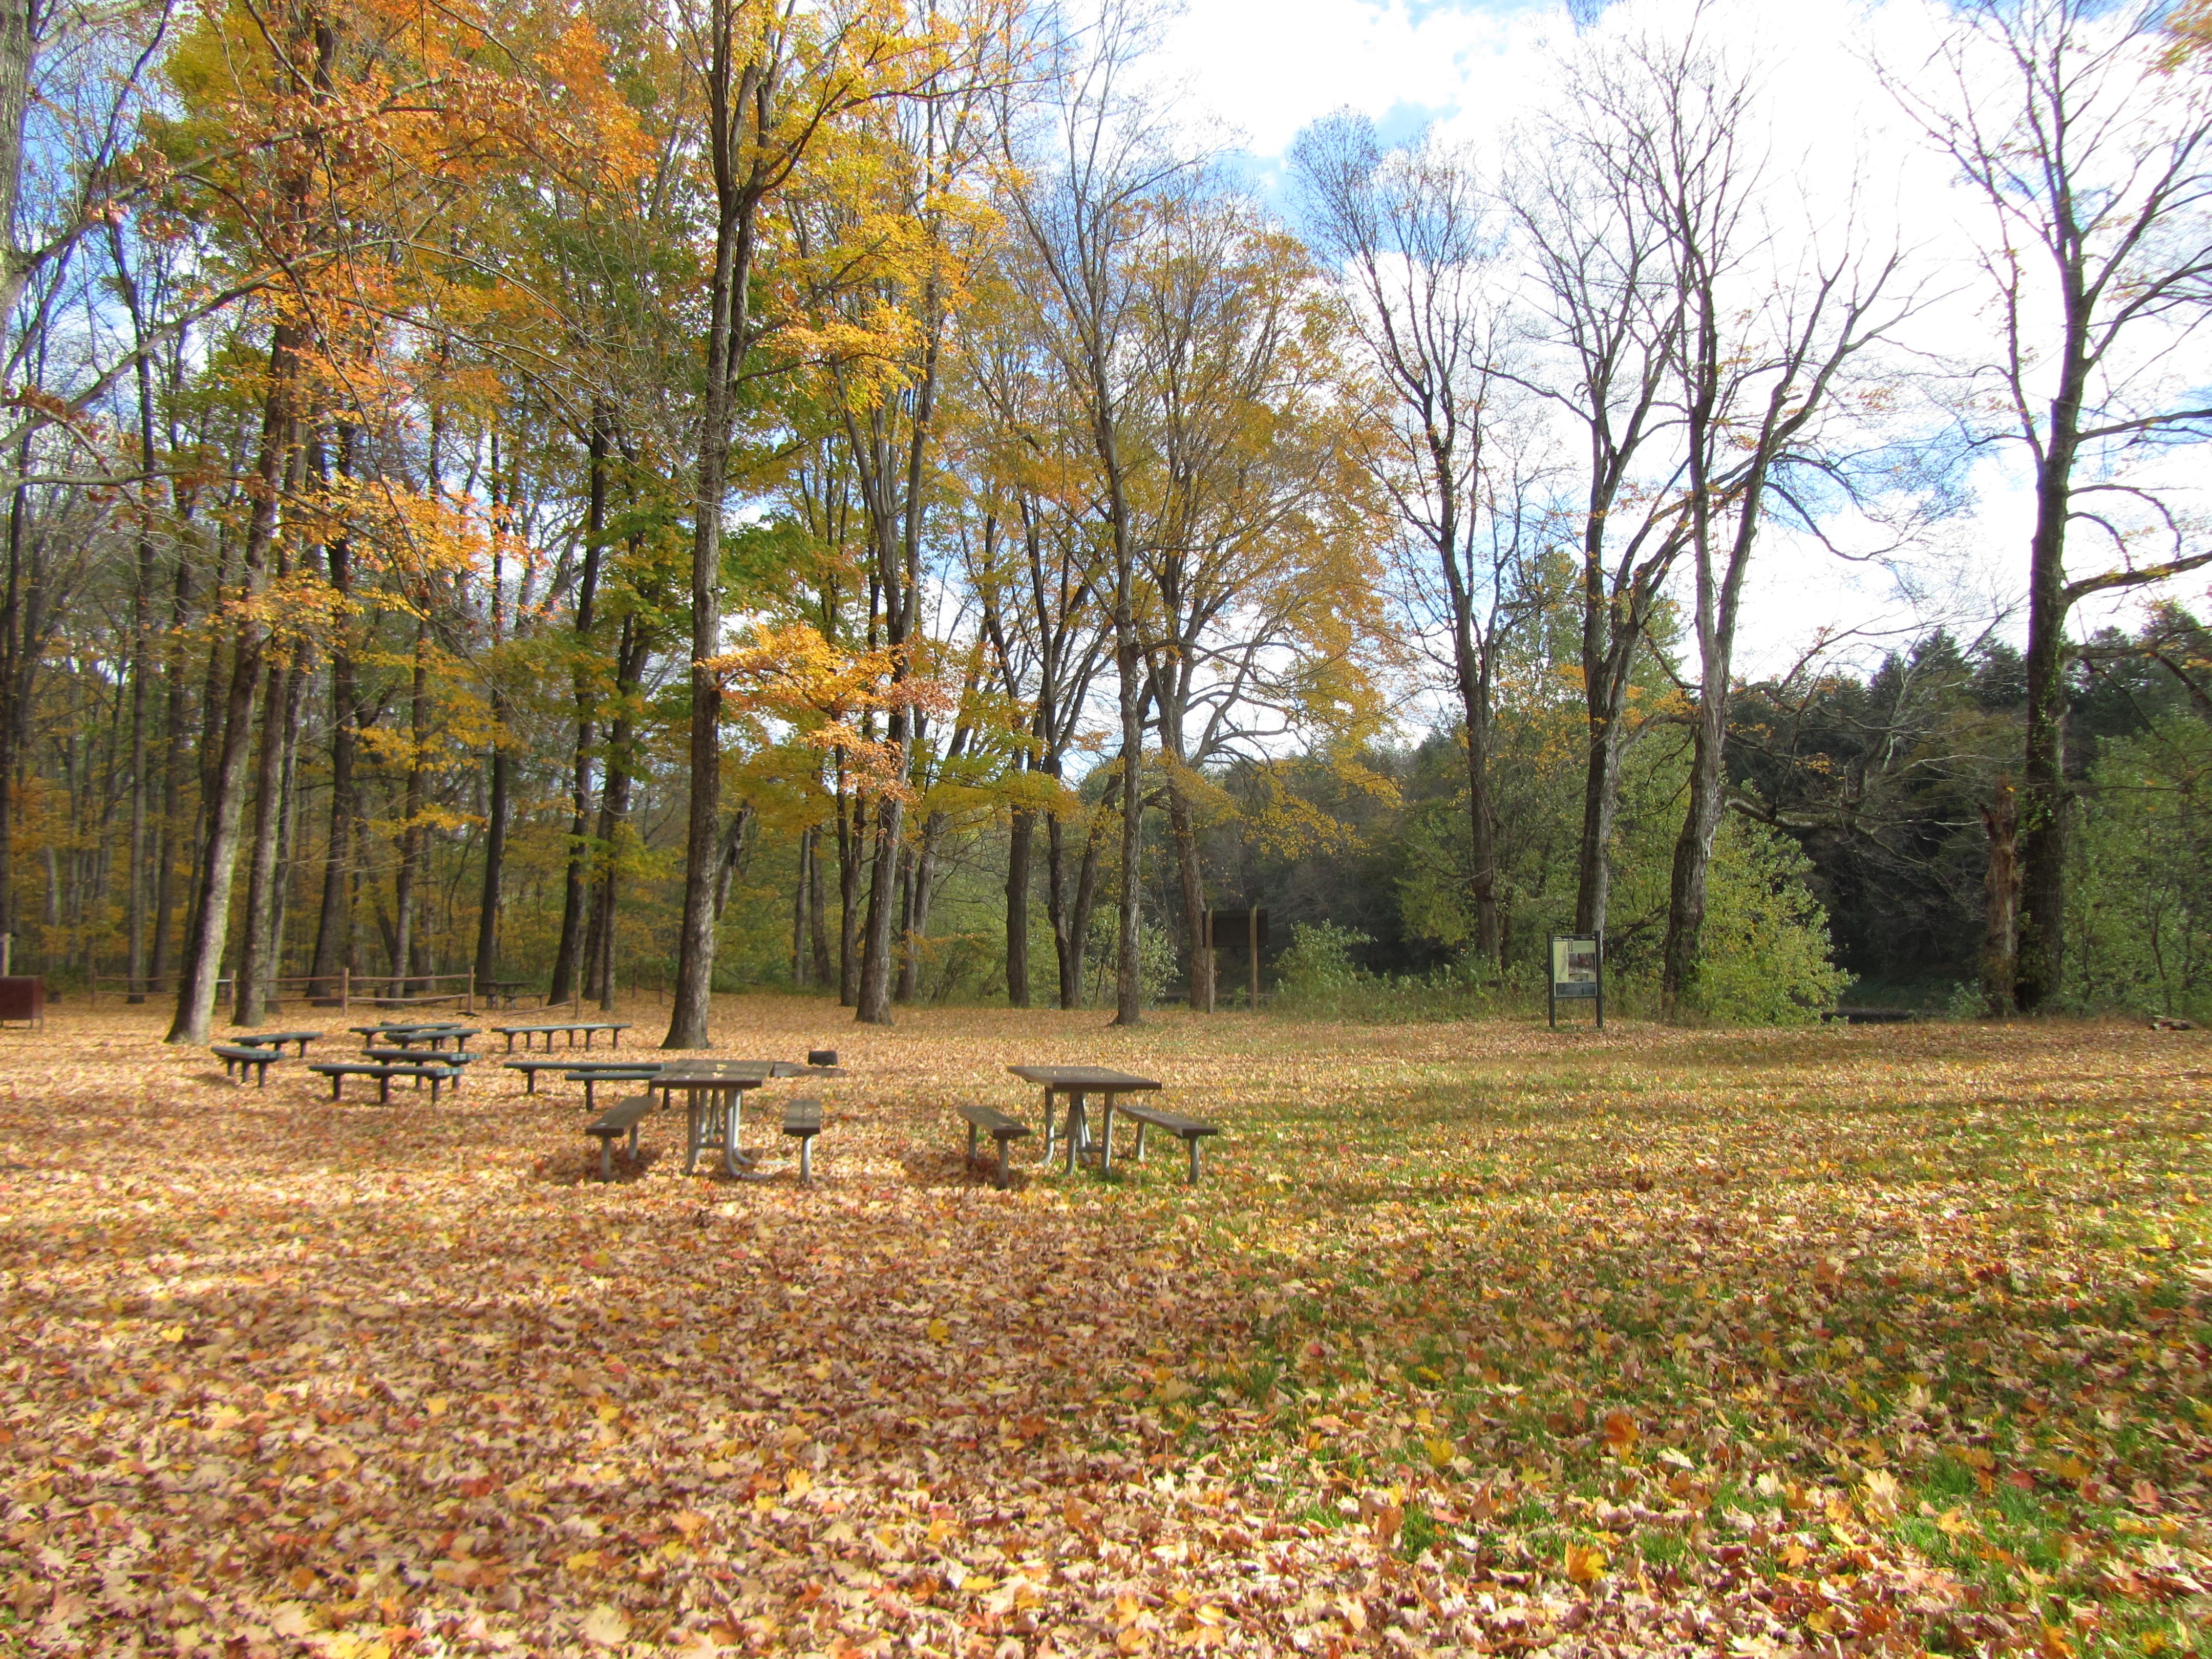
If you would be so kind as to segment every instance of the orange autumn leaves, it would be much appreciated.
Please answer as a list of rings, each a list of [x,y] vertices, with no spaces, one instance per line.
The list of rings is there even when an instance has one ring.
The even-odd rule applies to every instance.
[[[899,746],[877,736],[871,719],[902,708],[940,715],[956,706],[955,693],[937,678],[905,672],[913,653],[900,647],[854,648],[832,641],[806,623],[760,624],[742,649],[709,660],[707,665],[722,690],[726,711],[781,723],[800,745],[821,756],[838,755],[849,778],[872,794],[909,793],[905,757]]]

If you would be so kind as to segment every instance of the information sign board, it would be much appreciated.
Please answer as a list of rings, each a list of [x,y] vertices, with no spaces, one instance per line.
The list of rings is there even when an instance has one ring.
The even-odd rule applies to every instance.
[[[1601,935],[1555,935],[1551,936],[1548,1002],[1550,1023],[1556,1027],[1558,1006],[1561,1001],[1589,1000],[1595,1004],[1598,1029],[1603,1028],[1603,952]]]

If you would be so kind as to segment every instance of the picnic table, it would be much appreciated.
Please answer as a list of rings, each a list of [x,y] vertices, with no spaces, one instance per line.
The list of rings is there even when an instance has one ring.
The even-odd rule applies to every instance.
[[[1042,1087],[1044,1100],[1044,1162],[1050,1163],[1054,1144],[1054,1099],[1056,1095],[1067,1097],[1063,1133],[1067,1142],[1067,1170],[1075,1171],[1079,1153],[1091,1140],[1086,1101],[1091,1094],[1103,1097],[1099,1146],[1101,1173],[1111,1170],[1113,1118],[1117,1097],[1122,1094],[1158,1091],[1159,1081],[1108,1068],[1080,1066],[1012,1066],[1009,1073]]]
[[[619,1031],[630,1028],[629,1022],[570,1022],[523,1025],[495,1026],[490,1029],[507,1038],[507,1053],[513,1054],[516,1036],[522,1036],[526,1053],[530,1052],[535,1036],[544,1036],[547,1052],[551,1052],[554,1034],[567,1033],[568,1048],[574,1048],[577,1032],[584,1033],[584,1046],[588,1052],[593,1034],[604,1031],[610,1034],[611,1047],[619,1047]]]
[[[482,988],[488,1001],[495,1006],[511,1010],[514,1007],[517,999],[529,989],[529,982],[520,980],[493,980],[483,982]]]
[[[763,1060],[692,1060],[670,1062],[648,1081],[647,1088],[662,1091],[669,1101],[678,1090],[687,1096],[687,1175],[694,1171],[701,1152],[720,1146],[727,1174],[749,1179],[752,1157],[740,1151],[741,1103],[744,1091],[762,1086],[788,1063]],[[787,1068],[781,1075],[795,1075],[797,1068]]]
[[[308,1042],[322,1039],[325,1034],[319,1030],[266,1031],[250,1030],[233,1033],[228,1039],[228,1046],[252,1048],[273,1047],[280,1052],[287,1043],[298,1042],[300,1054],[304,1057]]]

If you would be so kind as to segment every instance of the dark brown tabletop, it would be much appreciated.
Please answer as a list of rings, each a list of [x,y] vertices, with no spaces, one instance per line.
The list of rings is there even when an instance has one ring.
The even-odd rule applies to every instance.
[[[664,1062],[654,1086],[672,1085],[693,1089],[744,1087],[763,1084],[774,1075],[776,1062],[762,1060],[677,1060]]]
[[[1073,1091],[1115,1093],[1159,1090],[1159,1081],[1108,1068],[1084,1066],[1014,1066],[1008,1068],[1012,1074],[1059,1092]]]

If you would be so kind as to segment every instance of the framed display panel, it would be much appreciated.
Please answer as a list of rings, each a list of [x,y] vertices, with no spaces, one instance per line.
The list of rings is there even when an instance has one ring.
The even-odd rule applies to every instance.
[[[1556,1028],[1559,1003],[1589,1001],[1594,1005],[1597,1027],[1602,1030],[1604,1021],[1603,978],[1604,968],[1601,935],[1552,935],[1550,940],[1549,992],[1547,1004],[1549,1024]]]

